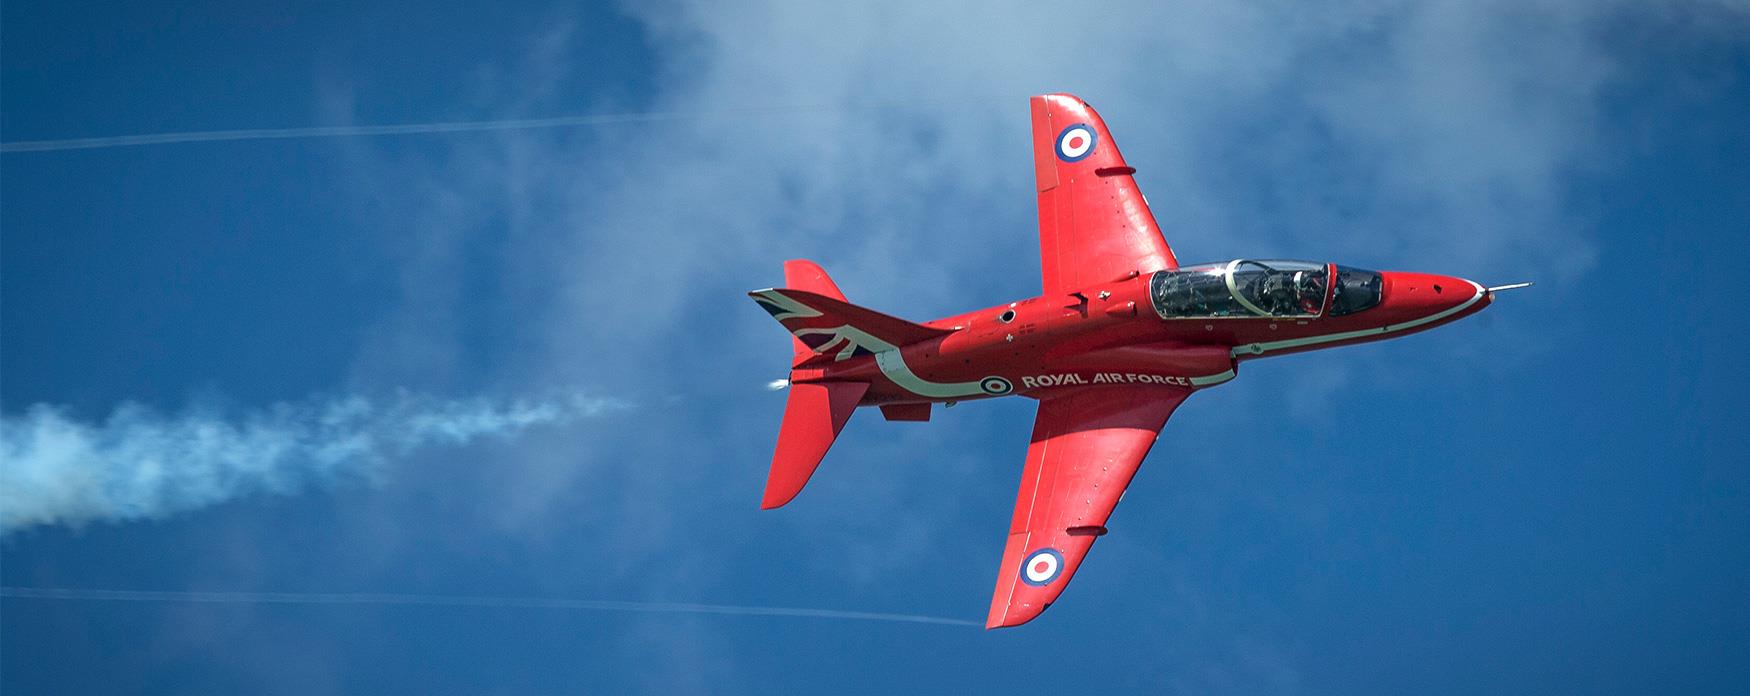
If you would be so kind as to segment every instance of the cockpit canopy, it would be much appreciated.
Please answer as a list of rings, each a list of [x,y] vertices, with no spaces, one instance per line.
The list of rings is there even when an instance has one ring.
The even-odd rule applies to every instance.
[[[1330,264],[1288,260],[1252,260],[1241,259],[1222,263],[1197,265],[1156,273],[1151,280],[1151,296],[1157,314],[1164,319],[1199,318],[1305,318],[1325,315],[1337,316],[1358,312],[1379,304],[1382,281],[1380,273]]]
[[[1380,272],[1343,266],[1335,264],[1336,280],[1331,305],[1328,312],[1330,316],[1341,316],[1362,311],[1377,306],[1381,302],[1383,281]]]

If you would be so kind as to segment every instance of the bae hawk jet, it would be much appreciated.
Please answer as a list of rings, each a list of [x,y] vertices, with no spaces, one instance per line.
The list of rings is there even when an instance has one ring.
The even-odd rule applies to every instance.
[[[1382,272],[1323,262],[1248,259],[1180,266],[1104,122],[1087,103],[1070,94],[1051,94],[1030,99],[1043,288],[1038,296],[919,324],[850,304],[821,267],[804,259],[785,262],[785,287],[748,293],[794,336],[788,398],[761,507],[784,506],[800,492],[857,406],[875,406],[889,421],[928,421],[933,405],[1019,395],[1038,401],[1036,417],[986,627],[1013,627],[1033,619],[1056,600],[1106,527],[1108,518],[1172,412],[1192,393],[1229,382],[1244,361],[1402,336],[1456,321],[1488,307],[1495,292],[1525,284],[1488,288],[1459,277],[1405,272]]]

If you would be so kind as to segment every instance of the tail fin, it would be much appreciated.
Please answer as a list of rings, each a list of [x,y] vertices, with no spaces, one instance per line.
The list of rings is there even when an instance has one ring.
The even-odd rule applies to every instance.
[[[810,292],[843,302],[847,301],[844,295],[821,267],[813,262],[805,259],[795,259],[784,262],[785,282],[786,287]]]
[[[822,267],[811,261],[804,259],[793,259],[784,262],[785,287],[811,292],[843,302],[847,300]],[[793,365],[801,363],[814,356],[813,351],[799,339],[793,336]]]
[[[780,507],[794,498],[804,487],[869,387],[868,383],[856,382],[797,383],[791,386],[775,452],[761,506],[763,510]]]
[[[951,331],[923,326],[848,303],[836,286],[820,267],[806,260],[793,260],[785,263],[787,288],[752,291],[749,296],[794,334],[795,366],[828,354],[836,361],[881,352],[949,333]]]

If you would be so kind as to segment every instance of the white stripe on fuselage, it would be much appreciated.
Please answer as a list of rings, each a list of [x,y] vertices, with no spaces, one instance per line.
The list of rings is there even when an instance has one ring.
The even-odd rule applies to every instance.
[[[877,353],[875,357],[878,366],[884,375],[899,386],[917,395],[933,398],[949,398],[979,395],[989,395],[978,381],[951,383],[930,382],[916,375],[906,363],[899,349],[889,349]]]
[[[983,380],[964,382],[933,382],[918,376],[906,362],[899,347],[850,325],[842,325],[832,328],[810,328],[793,332],[799,338],[806,335],[830,335],[832,339],[811,350],[820,354],[831,354],[842,341],[844,346],[836,350],[835,361],[848,360],[859,347],[874,353],[877,366],[886,377],[900,387],[918,396],[936,399],[951,399],[972,396],[997,396],[983,387]],[[756,293],[782,309],[779,319],[822,316],[821,312],[774,289]],[[1211,386],[1233,379],[1236,373],[1231,369],[1220,373],[1188,378],[1193,387]],[[1015,380],[1002,378],[1012,384]]]
[[[1472,281],[1465,281],[1470,283],[1476,291],[1473,297],[1459,305],[1428,316],[1406,322],[1381,327],[1287,340],[1253,343],[1236,347],[1231,350],[1231,355],[1236,358],[1242,355],[1260,355],[1269,351],[1300,347],[1380,335],[1413,328],[1437,321],[1467,309],[1479,301],[1487,293],[1483,287]]]

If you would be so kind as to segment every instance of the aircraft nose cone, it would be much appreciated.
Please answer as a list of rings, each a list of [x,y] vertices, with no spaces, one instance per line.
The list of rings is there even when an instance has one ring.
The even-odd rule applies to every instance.
[[[1384,303],[1407,316],[1427,316],[1472,303],[1485,303],[1490,299],[1486,293],[1479,299],[1480,286],[1470,281],[1457,277],[1432,274],[1393,272],[1386,274]]]

